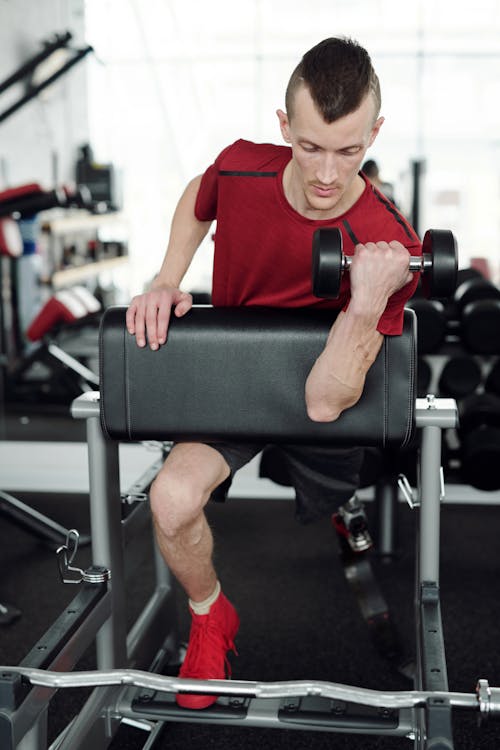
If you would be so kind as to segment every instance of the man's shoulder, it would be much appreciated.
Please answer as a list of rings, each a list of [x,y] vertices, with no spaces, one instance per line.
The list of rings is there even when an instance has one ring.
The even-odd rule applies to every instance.
[[[244,139],[240,139],[234,143],[222,153],[219,163],[219,169],[223,171],[250,172],[271,172],[278,171],[282,166],[288,162],[291,157],[291,149],[285,146],[268,143],[255,143]]]
[[[420,241],[415,231],[406,217],[383,193],[368,183],[360,199],[352,209],[356,217],[356,227],[364,226],[369,236],[359,240],[364,241],[369,240],[373,241],[388,240],[389,235],[392,239],[401,241],[406,246],[420,246]]]

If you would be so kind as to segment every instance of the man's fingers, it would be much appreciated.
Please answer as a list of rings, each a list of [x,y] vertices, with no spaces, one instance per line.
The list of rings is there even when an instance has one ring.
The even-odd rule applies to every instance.
[[[187,313],[191,309],[193,302],[192,295],[188,293],[183,293],[181,298],[175,307],[175,316],[180,317]]]
[[[183,316],[192,306],[192,295],[172,288],[164,288],[151,291],[142,295],[134,297],[126,313],[126,323],[129,333],[135,335],[138,346],[144,347],[147,341],[153,352],[166,342],[172,307],[174,304],[176,316]]]
[[[171,305],[167,305],[162,307],[158,308],[157,317],[157,341],[159,345],[165,344],[167,337],[167,333],[170,319],[171,311]]]
[[[133,300],[132,301],[126,312],[126,325],[127,329],[130,334],[135,334],[135,324],[136,306]]]
[[[154,351],[158,349],[160,344],[159,342],[158,327],[158,315],[159,307],[157,303],[150,301],[146,309],[146,316],[145,316],[147,336],[150,348]]]
[[[142,347],[145,346],[146,341],[144,313],[144,306],[141,302],[141,298],[134,298],[126,313],[126,321],[127,329],[133,336],[135,333],[137,344]]]

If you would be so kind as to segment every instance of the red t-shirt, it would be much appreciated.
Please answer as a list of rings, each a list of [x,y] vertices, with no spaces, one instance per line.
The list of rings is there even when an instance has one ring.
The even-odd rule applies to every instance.
[[[284,194],[282,177],[284,169],[292,154],[289,147],[240,140],[225,149],[203,175],[196,202],[195,215],[200,221],[217,220],[213,276],[212,301],[215,306],[247,306],[345,308],[350,300],[348,273],[343,276],[340,294],[337,300],[319,299],[313,295],[311,280],[312,242],[314,231],[319,227],[340,227],[343,238],[343,253],[352,256],[356,243],[399,240],[412,255],[421,255],[421,243],[408,222],[387,199],[368,182],[362,195],[348,211],[335,219],[314,220],[304,217],[292,208]],[[396,335],[401,334],[404,304],[413,294],[418,282],[418,273],[411,282],[391,297],[377,327],[382,334]]]

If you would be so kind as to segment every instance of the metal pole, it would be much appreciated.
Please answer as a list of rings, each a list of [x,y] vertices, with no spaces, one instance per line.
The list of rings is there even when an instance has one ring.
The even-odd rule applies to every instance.
[[[112,600],[111,606],[112,610],[111,616],[97,634],[97,664],[99,669],[125,667],[127,660],[124,555],[122,541],[118,443],[106,439],[101,428],[99,406],[99,393],[86,393],[72,403],[72,413],[74,417],[86,418],[88,450],[92,557],[94,565],[103,566],[109,569],[111,573],[110,587]]]
[[[425,426],[422,432],[421,456],[420,517],[419,561],[420,565],[419,582],[432,582],[439,583],[440,524],[441,480],[441,428],[434,426]]]

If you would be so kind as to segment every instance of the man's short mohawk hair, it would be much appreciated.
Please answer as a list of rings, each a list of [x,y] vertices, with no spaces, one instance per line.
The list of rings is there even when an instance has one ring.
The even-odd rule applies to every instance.
[[[380,86],[369,55],[366,50],[355,41],[345,37],[332,37],[324,40],[304,54],[303,58],[293,73],[287,88],[286,105],[289,117],[293,115],[293,102],[295,93],[300,84],[306,84],[313,100],[326,122],[330,123],[356,110],[369,92],[374,94],[377,117],[380,110]]]

